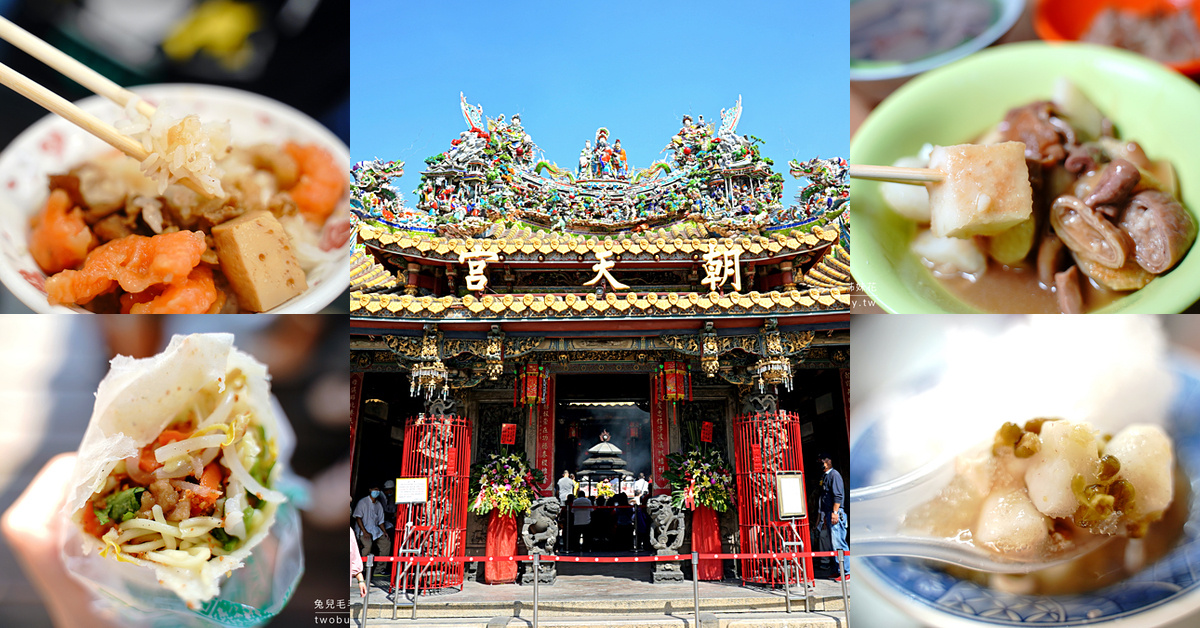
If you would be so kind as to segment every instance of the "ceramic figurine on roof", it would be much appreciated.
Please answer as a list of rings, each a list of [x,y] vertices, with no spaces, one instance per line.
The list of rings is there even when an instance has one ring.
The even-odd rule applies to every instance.
[[[357,220],[369,219],[380,221],[393,227],[404,228],[429,228],[432,224],[430,217],[426,212],[412,210],[406,207],[403,198],[390,183],[392,179],[404,176],[404,162],[385,161],[377,160],[357,162],[352,168],[352,181],[351,202],[352,212]]]
[[[631,168],[629,155],[607,127],[599,127],[578,156],[578,169],[571,172],[544,158],[518,114],[487,119],[481,105],[470,105],[460,93],[460,106],[466,126],[444,151],[426,159],[417,193],[416,211],[404,210],[407,218],[401,222],[396,203],[364,204],[364,212],[388,227],[434,233],[446,237],[488,237],[499,226],[545,232],[602,236],[640,233],[656,229],[690,226],[709,236],[732,236],[794,230],[806,231],[837,219],[846,186],[825,182],[797,197],[798,205],[786,208],[782,202],[783,176],[773,170],[774,162],[761,154],[762,139],[736,134],[743,110],[740,95],[732,108],[721,110],[719,125],[705,124],[703,116],[684,115],[681,126],[665,148],[671,155],[644,168]],[[806,176],[793,167],[793,176]]]

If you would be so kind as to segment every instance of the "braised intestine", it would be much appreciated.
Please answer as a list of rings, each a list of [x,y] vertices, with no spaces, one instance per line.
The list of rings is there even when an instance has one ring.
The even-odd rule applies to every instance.
[[[1060,81],[1053,101],[1038,101],[1009,110],[1003,120],[978,140],[978,144],[999,149],[1006,141],[1023,144],[1032,200],[1031,218],[1001,233],[985,230],[983,217],[959,220],[964,225],[953,232],[939,233],[938,214],[970,212],[966,209],[937,207],[907,191],[899,193],[899,184],[882,184],[882,197],[897,213],[921,223],[932,223],[932,233],[920,229],[911,247],[938,276],[967,276],[973,281],[990,272],[1005,273],[1018,269],[1036,276],[1041,290],[1054,294],[1061,312],[1074,313],[1090,309],[1082,289],[1089,283],[1093,290],[1122,292],[1140,289],[1179,263],[1197,237],[1196,219],[1179,201],[1173,168],[1169,162],[1150,160],[1137,142],[1117,140],[1113,126],[1071,83]],[[925,156],[943,149],[937,147],[901,161],[907,166],[935,165]],[[978,262],[981,255],[994,262],[991,266]]]
[[[1200,29],[1190,8],[1144,14],[1110,8],[1106,8],[1098,13],[1082,37],[1081,41],[1110,45],[1131,50],[1165,63],[1180,62],[1200,58]]]

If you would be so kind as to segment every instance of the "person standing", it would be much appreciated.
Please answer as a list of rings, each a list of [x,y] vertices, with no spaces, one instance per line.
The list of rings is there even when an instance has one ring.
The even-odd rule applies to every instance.
[[[382,493],[380,503],[383,509],[385,519],[384,530],[386,535],[391,539],[395,528],[396,506],[392,499],[395,494],[395,481],[389,479],[383,485]]]
[[[584,493],[580,492],[572,504],[572,508],[574,515],[572,530],[573,537],[580,540],[579,549],[580,553],[593,547],[589,536],[591,532],[591,519],[593,506],[592,502]]]
[[[833,468],[831,456],[823,453],[820,457],[824,470],[824,474],[820,484],[821,490],[819,507],[820,525],[829,530],[833,550],[849,551],[847,540],[848,518],[844,507],[844,484],[843,479],[839,472]],[[831,567],[835,575],[834,580],[839,582],[842,577],[838,572],[836,559],[832,559]],[[849,578],[848,564],[843,560],[844,577]]]
[[[649,488],[649,484],[646,479],[644,472],[640,472],[638,478],[634,484],[634,505],[644,505],[647,493]]]
[[[352,578],[356,579],[359,587],[360,596],[365,598],[367,594],[367,586],[363,574],[363,564],[354,530],[352,528],[350,540],[350,569]]]
[[[353,511],[353,519],[363,555],[372,554],[379,556],[391,556],[391,541],[383,528],[385,519],[382,504],[382,491],[376,487],[372,487],[368,495],[359,500]],[[388,570],[381,566],[379,572],[384,572]],[[378,548],[378,552],[372,551]]]
[[[564,470],[561,478],[558,480],[557,485],[560,502],[565,505],[568,498],[574,493],[574,483],[571,478],[568,470]]]

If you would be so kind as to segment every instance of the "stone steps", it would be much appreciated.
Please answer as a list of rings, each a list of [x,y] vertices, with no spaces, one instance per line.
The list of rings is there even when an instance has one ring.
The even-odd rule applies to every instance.
[[[539,612],[538,628],[841,628],[846,625],[845,613],[754,613],[714,614],[701,611],[700,623],[695,622],[691,612],[673,615],[651,614],[593,616],[583,618],[547,617]],[[397,620],[392,621],[389,614],[387,619],[368,618],[368,626],[399,626],[439,628],[524,628],[532,626],[531,616],[465,619],[461,618],[435,618],[412,620],[405,614],[399,614]],[[360,625],[357,610],[351,613],[351,625]]]
[[[539,618],[581,618],[601,614],[612,617],[640,615],[692,615],[694,602],[690,596],[686,598],[655,599],[633,598],[598,600],[548,600],[539,602]],[[418,618],[489,618],[503,616],[527,619],[533,615],[532,600],[452,602],[439,600],[434,597],[418,599]],[[783,613],[787,604],[781,595],[747,597],[700,597],[701,613],[743,614],[750,613]],[[379,591],[373,591],[367,618],[392,617],[392,603]],[[810,606],[814,612],[839,612],[845,610],[841,596],[813,596]],[[397,610],[397,617],[410,617],[412,608],[402,605]],[[792,600],[792,611],[804,611],[804,600]],[[361,607],[361,598],[352,604],[352,616],[358,617]]]

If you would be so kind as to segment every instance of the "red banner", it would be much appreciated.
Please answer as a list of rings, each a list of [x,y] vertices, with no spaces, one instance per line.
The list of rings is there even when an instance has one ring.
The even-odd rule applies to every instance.
[[[850,420],[849,405],[850,369],[840,369],[839,372],[842,386],[843,406],[847,430],[847,436],[849,439],[849,422]]]
[[[700,441],[706,443],[712,443],[713,437],[713,423],[705,421],[701,426]]]
[[[669,494],[670,490],[669,483],[665,477],[667,466],[666,457],[669,452],[669,440],[667,414],[667,401],[663,398],[654,399],[651,407],[652,457],[653,480],[652,495]]]
[[[500,444],[505,445],[511,445],[515,444],[516,438],[517,424],[506,423],[502,425],[500,436]]]
[[[353,460],[354,450],[355,434],[361,400],[363,373],[351,373],[350,386],[351,387],[350,396],[351,411],[350,418],[350,431],[351,457]]]
[[[542,495],[552,495],[552,487],[554,480],[553,468],[554,450],[555,390],[556,378],[550,377],[547,383],[546,398],[538,408],[538,413],[536,446],[534,463],[543,473],[545,477],[545,483],[540,487]]]

